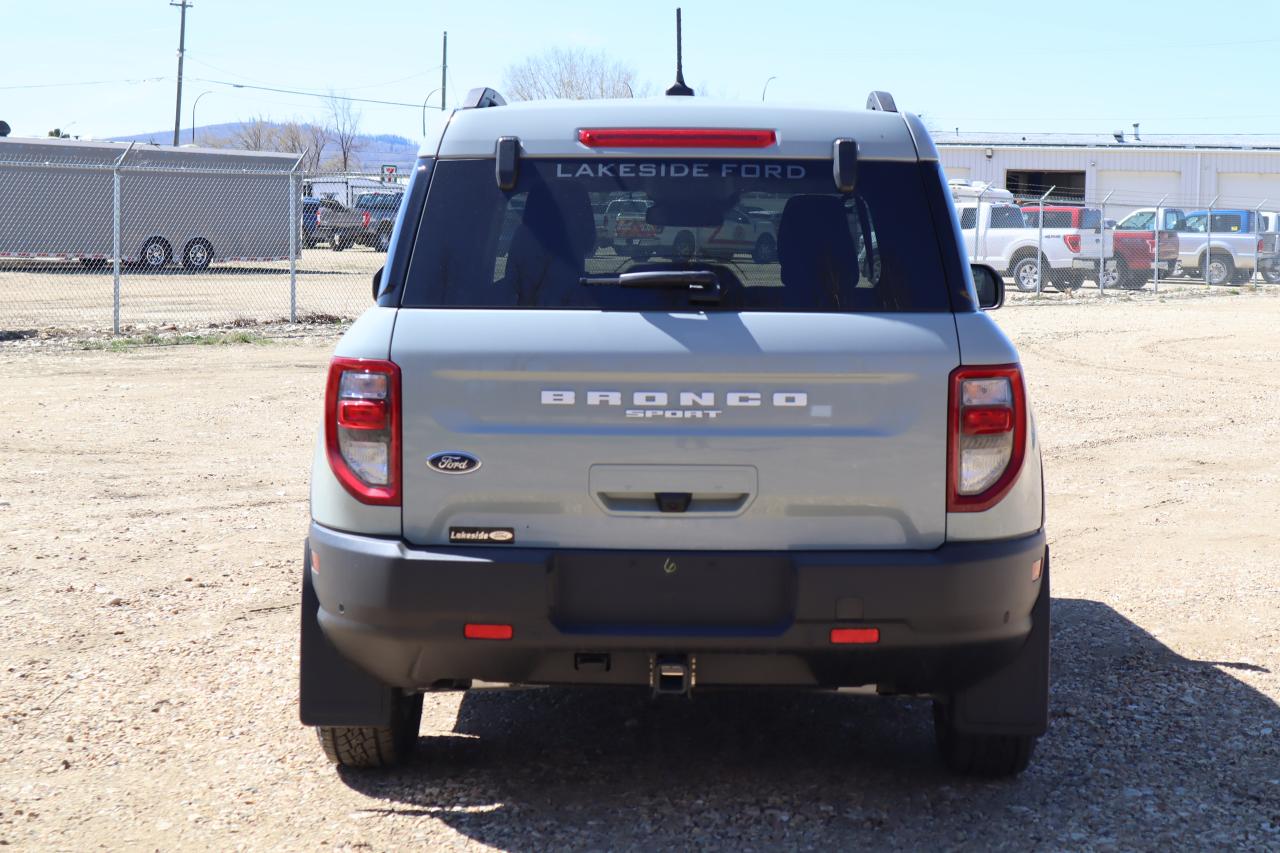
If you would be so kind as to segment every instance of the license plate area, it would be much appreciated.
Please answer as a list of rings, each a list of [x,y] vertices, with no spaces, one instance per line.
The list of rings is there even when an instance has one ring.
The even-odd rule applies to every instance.
[[[795,608],[795,571],[790,559],[785,556],[695,552],[633,552],[586,551],[561,553],[553,558],[550,576],[553,624],[565,632],[628,632],[646,634],[749,633],[781,633],[793,622]]]

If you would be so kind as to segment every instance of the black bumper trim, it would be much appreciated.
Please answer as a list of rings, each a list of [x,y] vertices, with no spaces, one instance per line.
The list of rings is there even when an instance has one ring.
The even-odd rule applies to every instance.
[[[400,540],[353,535],[312,524],[309,543],[319,568],[312,577],[318,600],[317,622],[338,651],[386,684],[411,689],[462,679],[533,683],[647,683],[649,658],[658,651],[697,654],[700,684],[799,684],[830,686],[878,683],[913,692],[930,692],[968,684],[1013,659],[1032,629],[1032,613],[1041,583],[1031,578],[1032,564],[1045,553],[1044,532],[1009,540],[948,543],[932,551],[667,552],[663,551],[596,552],[500,547],[413,547]],[[757,565],[783,564],[785,570],[759,569],[758,577],[787,600],[781,610],[766,608],[764,599],[730,585],[716,596],[696,583],[684,586],[684,596],[702,596],[713,612],[710,624],[662,623],[655,608],[667,558],[719,563],[721,574],[708,571],[709,582],[724,588],[724,567],[755,560]],[[574,604],[566,622],[565,593],[556,562],[568,554],[578,566],[594,558],[632,563],[621,587],[610,593],[608,585]],[[881,641],[875,646],[832,646],[828,639],[832,626],[878,626]],[[465,640],[462,627],[469,622],[511,624],[515,631],[511,641]],[[584,672],[574,667],[575,653],[610,654],[609,670]],[[625,603],[634,597],[640,610],[629,620]],[[588,618],[594,612],[609,614],[605,623]],[[673,608],[687,618],[687,601]]]

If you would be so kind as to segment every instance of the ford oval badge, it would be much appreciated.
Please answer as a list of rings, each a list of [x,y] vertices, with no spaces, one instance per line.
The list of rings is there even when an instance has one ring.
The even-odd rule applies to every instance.
[[[437,472],[449,474],[465,474],[475,472],[481,465],[481,460],[467,453],[459,452],[441,452],[430,456],[427,460],[428,467]]]

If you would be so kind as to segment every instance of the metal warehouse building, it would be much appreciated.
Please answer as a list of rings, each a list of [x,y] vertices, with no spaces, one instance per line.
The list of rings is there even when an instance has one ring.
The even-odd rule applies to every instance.
[[[1098,204],[1109,194],[1107,218],[1118,218],[1138,207],[1151,207],[1167,196],[1164,205],[1191,208],[1238,208],[1280,210],[1280,137],[1242,136],[1165,136],[1142,138],[1135,133],[1105,135],[932,132],[948,178],[989,182],[1012,191],[1020,199],[1037,198],[1055,185],[1053,198]]]

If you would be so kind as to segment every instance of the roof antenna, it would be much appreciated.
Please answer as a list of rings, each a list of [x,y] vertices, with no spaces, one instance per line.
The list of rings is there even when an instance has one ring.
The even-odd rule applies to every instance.
[[[667,89],[665,94],[669,96],[694,96],[694,91],[686,85],[683,78],[682,63],[681,8],[677,7],[677,72],[675,84]]]

